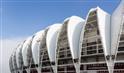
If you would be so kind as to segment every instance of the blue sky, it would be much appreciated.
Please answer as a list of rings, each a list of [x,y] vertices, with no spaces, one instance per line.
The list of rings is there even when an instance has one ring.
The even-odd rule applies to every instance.
[[[79,16],[85,19],[86,16],[89,10],[94,7],[98,6],[110,14],[112,13],[117,6],[119,4],[120,0],[3,0],[2,5],[2,22],[3,20],[2,27],[2,37],[5,38],[12,38],[19,37],[28,36],[32,35],[38,31],[44,29],[46,27],[55,23],[60,23],[66,18],[70,16],[75,15]]]

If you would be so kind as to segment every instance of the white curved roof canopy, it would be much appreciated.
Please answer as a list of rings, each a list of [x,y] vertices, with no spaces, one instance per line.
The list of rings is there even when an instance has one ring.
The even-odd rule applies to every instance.
[[[71,49],[73,59],[75,59],[79,57],[79,43],[81,31],[84,23],[84,20],[81,18],[77,16],[74,16],[70,17],[68,24],[67,28],[68,27],[67,29],[68,33],[67,32],[69,44],[70,46],[70,51]]]
[[[17,47],[16,54],[16,60],[17,66],[18,68],[22,67],[21,61],[22,62],[23,61],[22,58],[22,49],[23,43],[22,43]]]
[[[98,8],[92,8],[89,12],[88,14],[91,12],[96,10],[97,12],[97,18],[98,26],[101,38],[101,39],[103,46],[104,53],[105,55],[109,55],[110,53],[110,15],[106,12],[101,9],[102,8],[96,7]],[[88,18],[88,17],[87,16],[87,18]]]
[[[92,8],[89,12],[88,14],[90,14],[90,12],[95,11],[96,11],[97,20],[97,24],[100,36],[103,47],[104,53],[105,56],[110,55],[110,15],[98,7],[96,8]],[[110,70],[111,66],[110,68],[111,64],[110,66],[109,63],[106,61],[107,62],[107,66],[109,66],[108,68],[110,73],[111,68]],[[87,19],[88,19],[89,15],[88,15]],[[88,22],[84,23],[87,24],[87,23]]]
[[[47,33],[46,40],[47,46],[49,57],[51,62],[55,62],[56,58],[56,52],[57,46],[56,48],[57,44],[57,39],[58,33],[60,29],[62,24],[56,24],[52,25],[49,29]]]
[[[31,47],[32,37],[29,37],[25,42],[23,45],[22,52],[23,60],[24,66],[28,66],[29,64],[28,59],[29,61],[29,57],[28,54],[30,53],[31,49]]]
[[[120,32],[122,29],[122,25],[124,17],[124,0],[122,0],[120,4],[113,13],[111,19],[111,50],[112,48],[111,53],[114,55],[115,54],[118,46],[119,36]]]
[[[32,41],[32,46],[31,44],[32,48],[32,53],[33,59],[35,64],[39,64],[39,54],[40,56],[39,51],[41,45],[40,44],[43,37],[42,38],[44,31],[45,30],[40,30],[42,31],[37,32],[34,37]]]
[[[105,56],[106,55],[110,55],[110,15],[109,14],[98,7],[97,8],[97,17],[98,25],[100,33],[103,46]]]
[[[110,15],[109,14],[98,7],[96,8],[94,8],[90,9],[90,10],[86,19],[87,20],[90,13],[90,12],[95,11],[97,11],[97,18],[98,26],[101,38],[101,39],[103,46],[104,54],[106,55],[110,55]],[[83,34],[84,31],[83,29],[82,33],[81,37],[82,35],[81,40],[83,40],[83,36],[84,32]],[[85,22],[84,28],[85,30],[86,23],[88,22]]]

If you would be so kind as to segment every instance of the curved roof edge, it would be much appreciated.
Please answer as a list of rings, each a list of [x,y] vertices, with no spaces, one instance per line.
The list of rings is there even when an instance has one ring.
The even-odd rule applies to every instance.
[[[112,15],[111,20],[111,50],[112,48],[111,53],[112,55],[116,54],[117,48],[118,47],[118,43],[119,39],[118,40],[119,36],[117,35],[119,35],[122,28],[121,27],[122,23],[123,23],[124,9],[124,0],[121,0],[120,4],[119,5],[115,10]],[[115,31],[115,29],[116,29],[116,30]]]
[[[79,57],[78,52],[79,54],[79,46],[80,34],[83,27],[84,21],[85,20],[77,16],[71,16],[69,20],[68,25],[67,31],[69,31],[67,33],[69,42],[70,50],[71,50],[73,59],[75,59]]]
[[[97,11],[97,22],[98,22],[99,31],[100,31],[101,39],[103,44],[103,47],[104,47],[104,53],[105,55],[109,55],[110,54],[110,14],[101,9],[100,7],[97,6],[96,8],[93,8],[89,10],[88,15],[87,14],[86,21],[87,21],[89,15],[91,11],[92,12],[92,11]],[[87,22],[85,22],[84,26],[86,26],[86,24]],[[82,35],[83,35],[83,31],[82,31]],[[83,40],[83,38],[81,38]],[[85,28],[85,27],[84,28]]]
[[[56,60],[56,53],[57,45],[58,33],[62,25],[63,24],[58,23],[57,24],[53,24],[50,28],[47,33],[46,40],[47,45],[46,43],[47,47],[49,56],[51,62],[55,62]]]
[[[44,30],[40,30],[42,31],[37,32],[34,37],[32,41],[32,43],[31,47],[33,59],[35,64],[39,64],[39,53],[40,45],[43,33],[44,33]]]
[[[27,62],[27,57],[28,59],[27,54],[28,54],[31,49],[30,47],[32,40],[33,36],[31,36],[27,38],[23,45],[22,50],[23,62],[25,66],[28,66],[29,62]],[[28,50],[29,48],[30,50]]]
[[[109,14],[98,7],[97,16],[98,25],[101,37],[102,42],[104,49],[104,54],[107,55],[105,56],[110,55],[110,15]]]
[[[20,63],[20,53],[22,53],[21,49],[22,50],[23,43],[25,42],[22,42],[22,44],[21,42],[17,48],[16,53],[16,61],[18,69],[20,66],[19,61]]]

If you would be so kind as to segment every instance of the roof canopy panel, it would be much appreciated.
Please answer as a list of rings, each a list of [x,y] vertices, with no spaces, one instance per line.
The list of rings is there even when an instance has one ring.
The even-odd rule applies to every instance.
[[[46,40],[47,45],[46,43],[48,51],[50,60],[51,62],[55,62],[56,58],[56,54],[57,44],[57,38],[58,40],[57,36],[58,38],[58,33],[60,29],[62,24],[53,24],[48,31],[47,33]]]
[[[23,60],[24,66],[29,66],[31,59],[32,55],[31,51],[31,47],[32,37],[29,37],[25,42],[23,45],[22,52]]]
[[[83,27],[84,21],[83,19],[77,16],[74,16],[70,17],[68,24],[68,28],[67,29],[68,33],[66,34],[68,34],[68,38],[70,47],[72,54],[73,59],[75,59],[79,57],[79,43],[81,31]]]
[[[22,47],[24,42],[22,43],[17,47],[16,54],[16,59],[17,67],[20,68],[21,68],[23,63],[22,52]]]
[[[40,47],[41,45],[40,44],[43,37],[44,30],[40,30],[42,31],[37,32],[34,37],[32,43],[31,48],[32,46],[32,53],[33,59],[35,64],[39,64],[39,57],[40,53],[39,55]]]

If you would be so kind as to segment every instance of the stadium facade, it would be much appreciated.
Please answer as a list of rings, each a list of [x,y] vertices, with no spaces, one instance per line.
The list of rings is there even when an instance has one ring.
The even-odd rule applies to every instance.
[[[9,60],[10,69],[11,73],[124,73],[124,0],[123,0],[113,13],[114,14],[110,15],[109,14],[98,7],[90,9],[90,10],[85,20],[77,16],[72,16],[66,19],[61,23],[54,24],[40,31],[26,39],[25,41],[18,45],[18,46],[14,51],[11,56]]]

